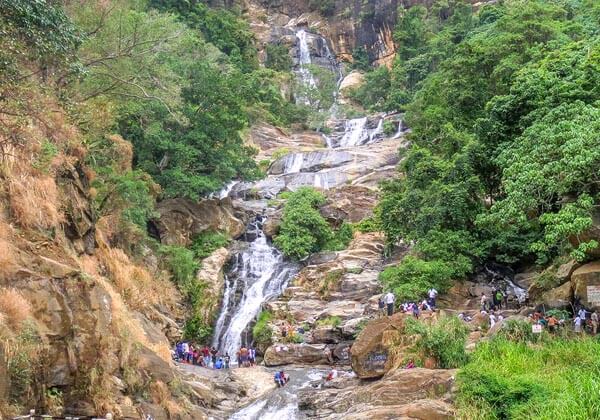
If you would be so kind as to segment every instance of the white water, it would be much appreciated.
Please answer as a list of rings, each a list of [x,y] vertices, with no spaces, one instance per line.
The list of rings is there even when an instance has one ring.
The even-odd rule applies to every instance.
[[[284,167],[284,174],[298,173],[301,171],[304,159],[304,153],[293,153],[287,155]]]
[[[238,254],[236,267],[227,277],[227,282],[222,310],[215,329],[213,345],[221,350],[222,354],[227,353],[234,356],[241,346],[250,344],[244,333],[249,325],[257,316],[263,303],[280,295],[297,271],[296,266],[284,261],[283,255],[269,243],[262,230],[262,221],[256,220],[249,228],[249,232],[256,237],[244,251]],[[241,286],[243,292],[241,298],[236,300],[236,293]]]
[[[317,85],[316,81],[308,66],[312,63],[308,41],[308,35],[305,29],[301,29],[296,32],[296,36],[298,40],[299,56],[299,66],[296,72],[300,79],[303,86],[309,89],[316,89]],[[309,98],[298,94],[296,101],[307,105],[311,105],[311,102]]]
[[[344,124],[344,134],[339,143],[339,147],[353,147],[372,143],[374,141],[383,134],[383,118],[379,118],[378,125],[373,129],[369,129],[367,126],[368,121],[367,117],[346,120]]]

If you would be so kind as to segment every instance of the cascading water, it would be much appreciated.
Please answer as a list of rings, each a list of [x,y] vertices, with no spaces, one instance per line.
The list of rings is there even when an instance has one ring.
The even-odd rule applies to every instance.
[[[300,173],[304,160],[304,153],[293,153],[286,156],[284,167],[284,174]]]
[[[302,86],[308,89],[316,89],[317,85],[316,81],[308,66],[312,64],[310,49],[308,43],[308,35],[305,29],[301,29],[296,32],[296,36],[298,40],[299,58],[298,68],[296,73],[300,79]],[[303,94],[296,95],[296,102],[311,106],[310,98]]]
[[[339,142],[339,147],[351,147],[368,144],[379,138],[383,133],[383,118],[380,118],[376,127],[372,129],[367,128],[368,121],[367,117],[346,120],[344,124],[344,133]]]
[[[259,216],[250,225],[247,235],[250,240],[246,249],[237,254],[233,269],[227,274],[225,294],[223,300],[223,306],[215,328],[213,343],[215,347],[220,349],[223,354],[227,352],[233,357],[242,345],[249,345],[247,333],[248,327],[258,314],[263,303],[280,295],[299,268],[290,262],[285,261],[283,255],[271,245],[262,230],[263,219]]]

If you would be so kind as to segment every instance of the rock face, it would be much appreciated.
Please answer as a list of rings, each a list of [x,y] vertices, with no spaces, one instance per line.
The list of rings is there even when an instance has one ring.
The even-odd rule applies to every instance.
[[[329,221],[336,225],[340,225],[343,221],[352,223],[356,223],[373,215],[373,210],[377,203],[378,196],[377,192],[365,186],[349,185],[345,185],[338,188],[326,192],[326,203],[320,210],[321,214]]]
[[[154,222],[162,243],[169,245],[176,245],[185,246],[189,245],[194,237],[206,231],[217,231],[224,232],[235,239],[243,234],[246,224],[235,214],[230,200],[222,200],[210,199],[194,202],[188,199],[170,199],[160,202],[156,209],[160,215],[159,219]]]
[[[325,147],[325,141],[319,133],[309,131],[303,132],[286,133],[281,129],[271,125],[262,123],[253,126],[249,132],[248,141],[259,149],[259,153],[256,159],[259,162],[263,160],[272,160],[274,154],[283,152],[288,153],[298,152],[317,149]]]
[[[431,420],[444,420],[454,418],[454,412],[449,402],[456,372],[452,370],[433,370],[416,368],[406,370],[400,369],[391,372],[379,381],[359,382],[349,382],[344,386],[327,388],[318,392],[310,390],[301,392],[299,405],[304,414],[311,418],[342,419],[397,419],[401,418]]]
[[[264,356],[264,363],[268,366],[277,366],[289,364],[329,364],[332,360],[331,351],[324,345],[300,344],[277,344],[268,348]]]
[[[600,261],[595,261],[590,263],[586,264],[574,271],[571,277],[571,284],[575,297],[581,298],[581,303],[588,308],[597,310],[600,309],[600,301],[595,300],[591,300],[592,296],[588,293],[597,287],[600,291]]]
[[[202,299],[207,302],[203,309],[202,315],[204,319],[210,320],[215,319],[220,308],[221,298],[223,296],[224,284],[224,276],[223,269],[230,255],[229,250],[225,248],[219,248],[203,260],[201,267],[196,276],[198,282],[208,285],[204,288],[205,294]]]

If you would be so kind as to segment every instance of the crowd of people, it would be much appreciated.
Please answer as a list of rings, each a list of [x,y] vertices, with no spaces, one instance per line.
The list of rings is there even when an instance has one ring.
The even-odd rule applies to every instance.
[[[214,347],[202,346],[197,346],[187,341],[177,342],[174,350],[172,352],[172,356],[175,361],[182,363],[187,363],[207,368],[220,369],[229,369],[231,365],[231,357],[228,352],[222,353]],[[252,346],[247,347],[243,346],[236,354],[236,362],[238,367],[250,367],[256,365],[256,351]]]
[[[431,288],[427,293],[427,297],[421,301],[415,302],[405,302],[398,305],[399,311],[403,313],[412,313],[414,317],[418,319],[422,311],[434,311],[436,307],[436,301],[438,294],[437,290],[435,288]],[[396,303],[394,292],[390,291],[379,298],[378,302],[379,314],[380,317],[385,316],[390,316],[394,314]]]
[[[219,369],[229,369],[231,360],[230,356],[227,352],[223,355],[214,347],[209,348],[208,346],[194,346],[194,344],[185,341],[177,343],[172,355],[175,360],[182,363],[187,363],[208,368]]]

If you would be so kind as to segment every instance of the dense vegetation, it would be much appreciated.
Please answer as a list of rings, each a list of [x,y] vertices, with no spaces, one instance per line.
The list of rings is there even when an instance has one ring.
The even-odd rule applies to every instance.
[[[348,224],[343,224],[334,231],[319,211],[319,207],[325,204],[325,198],[323,194],[310,187],[303,187],[290,194],[285,205],[279,233],[274,240],[275,245],[287,256],[297,259],[303,259],[314,253],[324,250],[334,251],[345,249],[351,240],[353,235],[352,227]]]
[[[582,261],[588,251],[598,246],[596,241],[581,234],[591,227],[594,208],[598,203],[600,100],[600,71],[599,4],[592,1],[514,1],[482,6],[478,11],[458,1],[438,2],[431,10],[417,5],[403,12],[395,32],[400,47],[397,59],[391,71],[381,68],[367,74],[367,84],[354,93],[356,99],[369,109],[406,109],[406,121],[412,130],[409,148],[400,167],[403,178],[385,184],[380,209],[382,226],[391,245],[401,239],[416,242],[414,255],[399,267],[386,270],[381,278],[406,299],[423,293],[430,284],[443,291],[455,279],[462,278],[483,262],[491,260],[506,264],[546,263],[561,255],[569,254]]]

